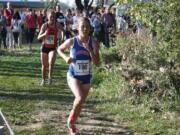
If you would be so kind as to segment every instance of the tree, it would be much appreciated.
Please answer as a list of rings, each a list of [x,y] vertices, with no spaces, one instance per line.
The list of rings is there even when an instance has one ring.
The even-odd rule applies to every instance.
[[[83,9],[88,10],[89,10],[92,5],[94,0],[84,0],[82,4],[82,1],[80,0],[75,0],[76,5],[78,9],[83,10]]]
[[[100,6],[103,7],[104,5],[104,0],[101,0],[101,2]]]
[[[130,8],[128,9],[128,13],[134,20],[135,21],[139,20],[141,21],[149,28],[153,31],[157,33],[157,38],[158,36],[159,41],[172,42],[170,43],[175,42],[178,40],[177,35],[179,35],[179,31],[178,26],[180,19],[178,14],[180,11],[180,5],[178,1],[179,0],[139,0],[139,2],[136,1],[138,0],[117,0],[120,5],[124,4],[128,4]]]
[[[46,0],[45,3],[46,8],[54,8],[59,2],[59,0]]]

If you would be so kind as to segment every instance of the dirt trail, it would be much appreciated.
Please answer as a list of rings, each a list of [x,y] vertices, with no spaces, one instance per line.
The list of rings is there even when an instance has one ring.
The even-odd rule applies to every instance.
[[[82,112],[80,118],[79,118],[77,123],[77,127],[79,134],[77,135],[137,135],[137,134],[129,132],[126,128],[117,123],[112,119],[104,117],[103,116],[100,112],[93,110],[91,109],[93,108],[84,107],[82,110]],[[20,130],[28,129],[29,131],[34,130],[36,130],[48,125],[50,128],[51,126],[53,131],[49,134],[54,135],[69,135],[68,132],[66,124],[66,122],[71,105],[65,106],[66,105],[61,106],[60,104],[57,110],[47,109],[39,110],[38,115],[35,115],[34,118],[37,121],[34,123],[30,123],[26,125],[22,126],[17,126],[17,125],[13,128]],[[33,133],[32,133],[32,135],[37,135]],[[41,104],[42,106],[44,105],[42,104]]]

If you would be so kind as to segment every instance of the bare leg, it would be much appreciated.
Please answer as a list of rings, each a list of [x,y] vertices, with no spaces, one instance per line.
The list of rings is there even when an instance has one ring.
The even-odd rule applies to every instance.
[[[56,58],[56,51],[53,51],[49,52],[49,57],[48,55],[49,59],[48,63],[49,61],[49,71],[48,78],[51,79],[52,78],[52,74],[54,65]]]
[[[68,121],[70,124],[74,125],[74,124],[79,116],[80,114],[82,105],[85,101],[89,92],[90,86],[90,84],[81,84],[77,79],[70,77],[69,76],[68,83],[68,84],[71,90],[75,97],[73,104],[73,106],[69,116]]]
[[[46,69],[48,65],[48,54],[44,53],[41,52],[41,60],[42,68],[41,66],[42,79],[42,84],[40,85],[44,85],[44,82],[43,81],[45,81],[46,73]]]

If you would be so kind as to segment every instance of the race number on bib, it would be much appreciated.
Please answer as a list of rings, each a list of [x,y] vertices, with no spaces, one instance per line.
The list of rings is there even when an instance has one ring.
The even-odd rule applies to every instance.
[[[48,44],[46,45],[50,44],[54,44],[54,35],[48,35],[45,40],[45,44]]]
[[[75,64],[75,75],[89,75],[91,70],[91,65],[89,64],[91,64],[89,60],[77,60]]]

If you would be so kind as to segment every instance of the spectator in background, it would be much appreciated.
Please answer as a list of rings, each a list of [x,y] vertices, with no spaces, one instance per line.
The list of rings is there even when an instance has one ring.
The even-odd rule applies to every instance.
[[[26,15],[23,10],[20,10],[19,12],[21,20],[21,33],[20,31],[18,41],[20,47],[22,44],[22,40],[24,36],[23,37],[24,29],[24,24]]]
[[[105,7],[101,7],[103,8],[100,8],[100,12],[102,16],[105,12]]]
[[[101,15],[98,11],[98,7],[97,7],[95,8],[94,9],[94,13],[93,11],[91,15],[90,19],[91,17],[91,22],[95,21],[93,20],[98,16],[95,16],[99,13]]]
[[[33,10],[33,17],[34,15],[37,20],[37,17],[36,10]]]
[[[28,11],[28,13],[25,18],[26,33],[27,44],[29,45],[29,50],[32,50],[32,45],[35,33],[36,27],[37,22],[36,17],[33,12],[31,8],[29,8]]]
[[[64,28],[65,22],[65,17],[63,13],[62,14],[61,9],[59,5],[56,5],[55,12],[55,17],[57,22],[59,22]]]
[[[128,24],[124,18],[124,16],[118,16],[117,19],[117,24],[118,22],[117,27],[121,35],[123,36],[127,35]]]
[[[16,45],[18,45],[20,49],[20,45],[18,38],[19,40],[19,36],[21,32],[22,34],[22,22],[18,11],[16,11],[13,17],[12,24],[12,29],[14,40],[13,44],[13,48],[16,48]]]
[[[65,17],[63,13],[61,11],[60,5],[56,5],[55,10],[55,15],[56,23],[58,23],[58,25],[61,25],[61,28],[62,26],[65,31]],[[59,46],[64,40],[65,34],[65,32],[58,32],[58,42]]]
[[[6,19],[6,28],[7,32],[6,41],[6,45],[7,43],[10,49],[13,45],[13,41],[12,26],[12,20],[14,12],[12,8],[11,9],[11,4],[9,1],[7,4],[7,8],[4,9],[3,14]]]
[[[111,46],[109,44],[109,30],[110,28],[115,29],[114,26],[115,28],[115,17],[110,11],[110,7],[107,7],[105,10],[105,12],[102,16],[103,23],[105,31],[105,38],[104,45],[107,47]]]
[[[26,16],[23,10],[20,10],[19,13],[20,17],[22,22],[24,23],[25,17]]]
[[[104,34],[103,30],[104,32],[103,27],[101,15],[100,13],[96,13],[96,15],[94,16],[92,24],[94,29],[94,33],[93,34],[95,38],[98,42],[102,42],[103,40]]]
[[[71,9],[72,15],[73,16],[75,16],[75,9],[73,8]]]
[[[6,18],[4,17],[2,12],[4,11],[0,11],[0,49],[1,47],[2,42],[3,44],[5,49],[7,49],[6,42],[6,33],[7,35],[6,26]]]
[[[71,9],[68,9],[66,12],[66,17],[65,15],[66,20],[65,29],[65,38],[67,39],[71,37],[72,36],[71,32],[71,28],[73,23],[73,18],[72,14]]]
[[[78,33],[77,29],[78,23],[78,19],[83,16],[82,11],[80,9],[76,9],[75,11],[75,15],[73,17],[73,23],[72,27],[73,35],[77,35]]]
[[[41,27],[43,23],[43,17],[42,10],[39,10],[39,13],[37,17],[37,21],[38,27],[37,26],[39,33],[41,28]]]
[[[43,9],[42,14],[43,14],[43,18],[42,22],[43,24],[48,21],[47,14],[47,9]]]

